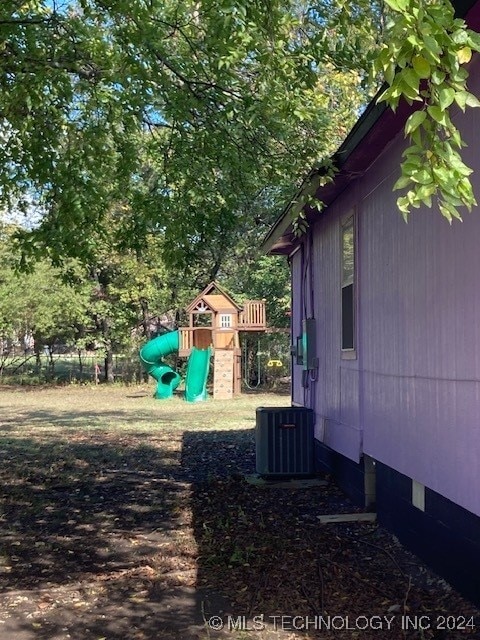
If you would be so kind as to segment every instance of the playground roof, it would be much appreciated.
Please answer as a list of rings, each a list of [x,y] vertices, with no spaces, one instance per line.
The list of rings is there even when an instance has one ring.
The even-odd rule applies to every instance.
[[[202,299],[214,312],[227,311],[231,311],[238,312],[242,310],[242,307],[238,305],[228,293],[217,283],[213,280],[186,308],[186,312],[191,314]]]
[[[202,297],[208,305],[212,308],[212,310],[217,312],[224,311],[231,311],[238,312],[237,304],[236,305],[223,295],[219,294],[215,295],[207,295]]]

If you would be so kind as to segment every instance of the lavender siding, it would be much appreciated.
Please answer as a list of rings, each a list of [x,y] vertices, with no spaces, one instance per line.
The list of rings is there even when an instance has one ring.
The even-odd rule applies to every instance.
[[[363,398],[364,451],[370,455],[475,513],[480,515],[480,472],[478,458],[480,447],[480,289],[477,275],[480,271],[480,211],[465,216],[464,223],[450,226],[433,212],[426,210],[414,214],[408,225],[404,224],[396,212],[392,186],[397,174],[398,160],[404,142],[399,139],[391,149],[387,150],[367,175],[362,191],[368,194],[361,201],[361,277],[359,297],[362,320],[360,337]],[[457,114],[456,119],[470,143],[470,149],[475,148],[474,132],[480,127],[479,113],[472,110],[467,115]],[[480,172],[480,163],[471,151],[466,160]],[[471,88],[480,89],[478,74]]]
[[[405,144],[401,135],[383,153],[362,178],[353,182],[312,229],[312,246],[306,245],[304,264],[298,252],[293,260],[293,337],[300,326],[304,303],[300,298],[306,270],[311,267],[315,294],[313,308],[318,330],[317,341],[319,364],[317,381],[310,381],[307,394],[301,386],[301,374],[294,368],[293,401],[315,408],[317,416],[316,437],[352,460],[358,461],[363,452],[423,484],[480,516],[480,468],[480,288],[477,275],[480,271],[480,210],[466,216],[463,224],[448,225],[438,214],[427,209],[415,212],[407,226],[397,212],[392,187],[398,175],[400,156]],[[340,348],[340,219],[354,208],[358,224],[357,281],[357,360],[342,360]],[[466,161],[477,170],[474,175],[480,197],[480,161],[476,153],[476,131],[480,130],[480,112],[470,109],[467,115],[458,113],[455,117],[470,145],[465,154]],[[480,66],[477,62],[471,69],[471,90],[480,95]]]
[[[313,238],[313,254],[310,263],[313,267],[315,292],[314,310],[317,321],[317,354],[319,358],[319,367],[315,392],[315,408],[317,415],[317,437],[332,448],[353,460],[358,461],[361,451],[361,433],[359,417],[358,370],[357,361],[340,359],[341,346],[340,339],[341,314],[340,305],[340,221],[338,215],[334,213],[316,226]],[[348,212],[350,208],[347,200],[344,212]]]

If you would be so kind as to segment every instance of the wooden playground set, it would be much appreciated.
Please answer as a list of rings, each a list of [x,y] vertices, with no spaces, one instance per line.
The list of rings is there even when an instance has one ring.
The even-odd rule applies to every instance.
[[[185,308],[189,318],[188,326],[180,327],[175,331],[162,335],[148,342],[140,351],[140,357],[145,370],[157,380],[156,398],[166,398],[171,396],[181,380],[179,374],[161,360],[165,355],[176,352],[178,356],[188,358],[185,382],[185,400],[192,402],[206,399],[207,395],[206,388],[211,356],[213,355],[213,399],[229,399],[241,392],[242,372],[242,358],[240,336],[242,332],[267,332],[264,300],[246,300],[241,306],[214,280]]]

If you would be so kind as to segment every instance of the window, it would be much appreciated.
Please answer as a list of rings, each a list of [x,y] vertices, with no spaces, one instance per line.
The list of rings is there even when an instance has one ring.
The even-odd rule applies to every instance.
[[[342,327],[342,337],[341,339],[342,351],[353,351],[355,348],[355,304],[354,297],[355,275],[355,234],[354,219],[351,215],[342,225],[341,231],[342,233],[342,266],[341,299]]]
[[[220,322],[220,328],[226,329],[227,328],[231,328],[232,324],[232,315],[230,314],[220,314],[219,318]]]

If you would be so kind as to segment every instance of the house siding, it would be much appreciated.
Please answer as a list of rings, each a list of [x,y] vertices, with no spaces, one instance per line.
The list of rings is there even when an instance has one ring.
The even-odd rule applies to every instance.
[[[480,271],[480,212],[466,213],[462,224],[449,225],[437,212],[426,209],[414,212],[405,225],[394,204],[398,194],[392,192],[404,143],[400,138],[381,156],[363,181],[360,209],[362,272],[359,287],[362,320],[359,347],[363,393],[362,422],[364,426],[364,452],[383,463],[476,514],[480,514],[480,470],[478,460],[480,437],[478,422],[480,403],[480,291],[477,275]],[[478,190],[480,162],[471,149],[476,147],[475,132],[480,128],[480,117],[475,109],[465,114],[457,113],[455,119],[470,147],[467,162],[476,170],[474,182]],[[472,90],[480,95],[480,77],[473,70]]]
[[[476,280],[480,269],[480,212],[465,213],[464,222],[450,225],[435,211],[422,209],[413,213],[408,224],[404,223],[396,207],[397,193],[392,191],[405,145],[403,135],[398,135],[360,179],[355,180],[312,227],[305,251],[303,268],[314,270],[302,283],[311,278],[315,292],[312,310],[317,321],[317,352],[319,364],[316,380],[311,380],[304,404],[314,408],[317,417],[316,438],[346,458],[358,463],[364,453],[471,512],[480,515],[480,470],[479,466],[480,434],[478,419],[480,404],[480,288]],[[340,295],[340,220],[351,211],[355,211],[357,228],[357,357],[353,360],[342,360],[340,345],[341,316]],[[469,145],[463,157],[474,168],[473,181],[480,196],[480,161],[476,154],[476,133],[480,128],[480,113],[471,108],[466,114],[456,113],[454,117]],[[480,67],[478,59],[471,69],[471,90],[480,96]],[[297,327],[306,311],[298,304],[295,311]],[[299,398],[298,375],[295,382],[295,392]]]
[[[340,205],[337,210],[316,225],[313,232],[312,254],[310,263],[313,269],[315,294],[313,309],[317,324],[317,354],[319,361],[317,379],[315,383],[315,409],[317,417],[317,437],[325,444],[353,461],[359,461],[361,452],[362,434],[360,426],[359,403],[359,387],[358,362],[354,360],[341,360],[341,336],[340,241],[340,212],[344,209]]]
[[[360,341],[363,358],[364,413],[364,452],[480,515],[480,497],[475,489],[480,479],[477,459],[480,443],[477,425],[480,394],[479,374],[480,336],[480,288],[475,285],[480,266],[480,217],[469,216],[463,224],[451,228],[439,218],[419,211],[407,226],[397,217],[389,180],[382,187],[383,195],[362,204],[362,222],[364,226],[363,275],[360,290],[363,312],[363,329]],[[467,274],[460,257],[471,267]]]

